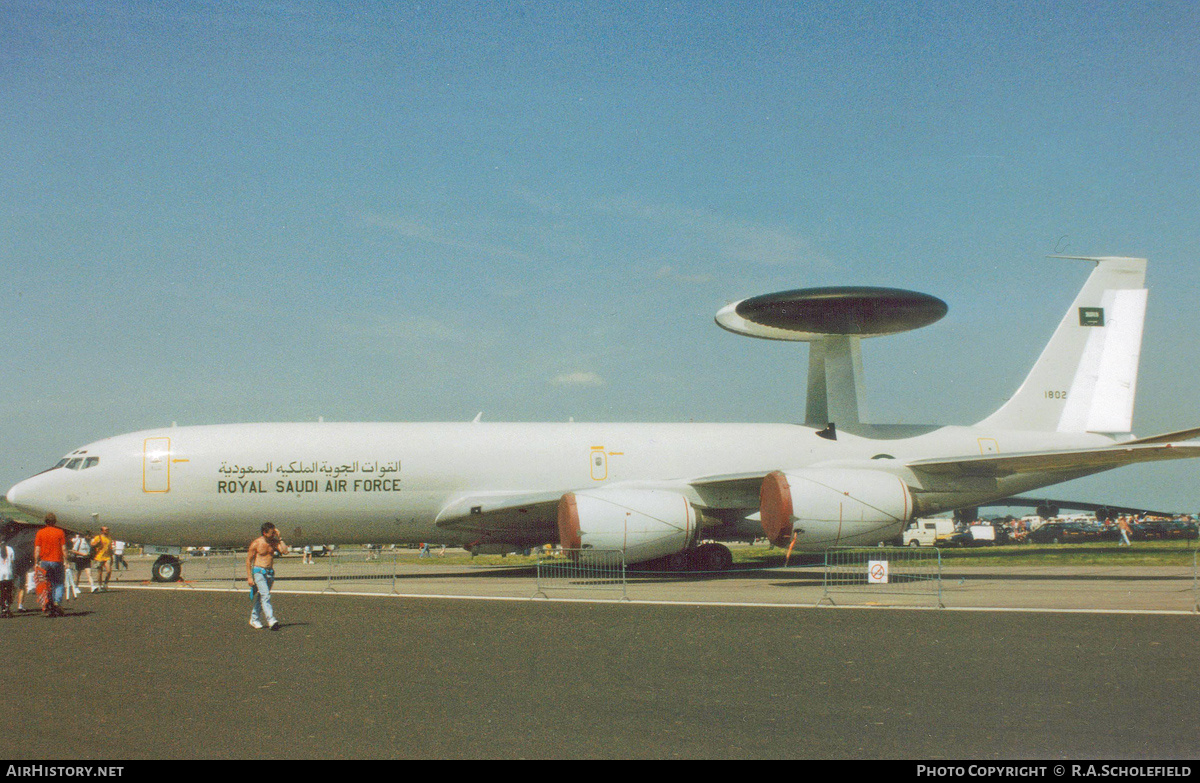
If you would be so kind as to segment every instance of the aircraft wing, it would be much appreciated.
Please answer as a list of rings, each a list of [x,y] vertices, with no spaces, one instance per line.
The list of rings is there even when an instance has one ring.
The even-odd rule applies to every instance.
[[[557,510],[562,491],[529,493],[490,493],[467,495],[454,500],[440,511],[435,522],[438,527],[454,530],[485,530],[491,535],[515,534],[521,537],[531,534],[552,532],[557,536]]]
[[[1021,473],[1073,473],[1104,470],[1135,463],[1200,457],[1200,443],[1158,442],[1164,435],[1102,448],[924,459],[907,463],[910,469],[927,474],[953,476],[1000,477]],[[563,491],[467,494],[454,500],[441,510],[435,522],[439,527],[457,531],[479,531],[482,537],[498,540],[553,540],[557,535],[557,510]],[[713,510],[758,509],[764,472],[756,472],[698,477],[680,483],[690,487],[701,507]],[[1178,436],[1200,431],[1189,430],[1171,434]],[[683,487],[670,487],[683,492]]]
[[[558,535],[558,506],[563,490],[527,493],[484,493],[463,495],[448,504],[438,513],[436,525],[447,530],[478,532],[482,540],[509,541],[532,541],[555,540]],[[687,485],[691,486],[699,506],[710,509],[724,509],[755,510],[759,507],[761,487],[765,471],[732,475],[706,476],[690,481],[674,482],[659,488],[672,489],[688,496]]]
[[[924,459],[908,463],[908,467],[916,471],[931,474],[994,477],[1033,472],[1069,472],[1102,470],[1135,463],[1200,457],[1200,444],[1188,444],[1147,442],[1133,445],[1124,444],[1096,449],[1018,453],[1014,454],[991,454],[979,456]]]
[[[701,477],[688,481],[700,499],[702,506],[712,509],[758,509],[760,502],[760,495],[765,472],[750,473]]]
[[[1036,509],[1047,506],[1051,507],[1056,510],[1051,516],[1057,516],[1057,512],[1063,510],[1103,512],[1118,515],[1146,515],[1168,517],[1174,516],[1177,512],[1157,511],[1148,509],[1120,506],[1111,504],[1090,502],[1031,497],[1011,497],[980,504],[979,507],[1023,507]]]

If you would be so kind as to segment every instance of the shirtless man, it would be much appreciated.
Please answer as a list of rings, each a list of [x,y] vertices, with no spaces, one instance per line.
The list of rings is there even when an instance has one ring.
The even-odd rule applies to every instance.
[[[264,523],[261,528],[262,535],[250,544],[246,561],[247,582],[250,586],[251,602],[251,613],[249,624],[257,630],[267,626],[272,630],[278,630],[281,626],[274,616],[271,603],[270,590],[274,581],[273,561],[276,554],[282,555],[290,551],[273,523]]]

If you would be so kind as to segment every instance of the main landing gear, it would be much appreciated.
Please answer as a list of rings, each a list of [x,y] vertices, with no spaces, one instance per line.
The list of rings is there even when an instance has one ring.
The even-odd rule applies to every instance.
[[[733,564],[732,552],[722,544],[712,543],[705,543],[694,549],[683,551],[662,559],[662,565],[666,570],[680,572],[722,572],[728,570]]]
[[[182,564],[176,557],[169,555],[161,555],[152,566],[151,572],[152,576],[152,581],[159,582],[172,582],[179,581],[182,577]]]

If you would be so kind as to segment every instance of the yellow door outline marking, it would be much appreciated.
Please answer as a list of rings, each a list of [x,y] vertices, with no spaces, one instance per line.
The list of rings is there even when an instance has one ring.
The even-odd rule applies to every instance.
[[[591,473],[591,478],[595,481],[602,481],[606,480],[608,475],[607,456],[602,446],[600,447],[592,447],[589,456],[589,461]]]
[[[151,437],[144,440],[143,461],[143,491],[147,493],[167,493],[170,489],[170,467],[171,461],[169,457],[171,449],[169,437]]]

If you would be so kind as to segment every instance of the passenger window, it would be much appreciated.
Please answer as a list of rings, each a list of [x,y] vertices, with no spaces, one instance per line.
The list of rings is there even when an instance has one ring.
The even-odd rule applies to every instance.
[[[83,465],[82,469],[87,469],[96,465],[99,461],[100,457],[88,457],[85,461]]]
[[[67,462],[65,468],[73,470],[79,470],[82,459],[80,458],[74,458]]]

